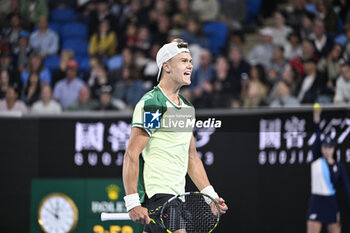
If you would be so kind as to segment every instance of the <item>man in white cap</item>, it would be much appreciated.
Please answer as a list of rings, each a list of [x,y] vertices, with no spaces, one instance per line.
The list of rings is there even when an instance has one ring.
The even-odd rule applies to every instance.
[[[166,233],[166,230],[154,224],[150,224],[150,219],[147,212],[160,206],[173,196],[185,192],[185,177],[187,173],[200,191],[211,196],[217,200],[223,213],[228,209],[224,200],[218,196],[209,181],[203,165],[197,153],[192,128],[168,127],[163,120],[179,120],[170,118],[175,115],[184,115],[194,120],[194,106],[179,94],[180,87],[191,84],[192,60],[191,55],[186,43],[179,39],[175,39],[170,43],[166,44],[158,51],[156,59],[159,70],[157,78],[160,84],[143,96],[136,106],[133,114],[131,136],[124,156],[123,179],[126,194],[124,198],[127,210],[132,220],[145,225],[144,232],[151,233]],[[174,232],[184,232],[182,228]]]
[[[273,33],[274,33],[272,29],[268,27],[261,29],[259,32],[261,36],[261,43],[259,43],[253,47],[249,54],[247,58],[251,65],[261,64],[267,67],[270,65],[270,62],[273,56],[274,45],[273,45],[272,41],[273,37]]]

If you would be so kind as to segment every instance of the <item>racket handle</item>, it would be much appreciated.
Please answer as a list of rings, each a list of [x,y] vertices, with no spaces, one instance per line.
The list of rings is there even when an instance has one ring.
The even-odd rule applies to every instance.
[[[102,212],[101,215],[101,221],[116,220],[131,220],[131,219],[128,213],[108,213]]]

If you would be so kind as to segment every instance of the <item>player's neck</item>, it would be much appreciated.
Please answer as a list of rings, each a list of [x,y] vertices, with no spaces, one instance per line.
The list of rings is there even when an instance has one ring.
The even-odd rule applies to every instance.
[[[162,79],[159,84],[159,86],[163,92],[171,101],[177,105],[180,105],[180,101],[178,97],[179,92],[180,88],[168,82],[162,82]]]

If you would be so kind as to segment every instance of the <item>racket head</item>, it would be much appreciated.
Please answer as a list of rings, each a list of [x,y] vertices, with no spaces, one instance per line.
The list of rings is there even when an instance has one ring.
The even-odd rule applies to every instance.
[[[219,222],[220,218],[220,208],[216,200],[209,196],[205,194],[198,192],[188,192],[183,194],[175,196],[168,200],[163,206],[161,210],[160,215],[161,224],[163,228],[167,229],[168,232],[173,232],[180,229],[185,229],[187,233],[209,233],[213,231],[217,226]]]

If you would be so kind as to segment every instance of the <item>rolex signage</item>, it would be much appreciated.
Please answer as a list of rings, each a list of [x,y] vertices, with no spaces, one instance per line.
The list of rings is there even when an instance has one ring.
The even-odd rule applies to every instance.
[[[34,179],[32,183],[31,208],[31,233],[48,232],[46,233],[57,232],[65,233],[65,229],[55,229],[56,226],[72,222],[74,225],[73,231],[66,231],[68,232],[87,233],[85,232],[104,233],[137,233],[142,232],[142,226],[131,221],[113,221],[101,222],[100,217],[101,212],[121,213],[126,212],[123,197],[125,193],[121,179]],[[64,201],[66,199],[76,207],[76,215],[69,219],[70,212],[65,213],[66,210]],[[60,200],[61,196],[65,198]],[[65,219],[59,216],[65,216]]]

